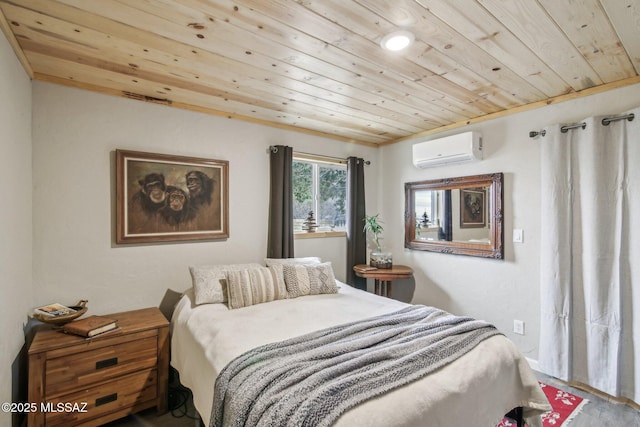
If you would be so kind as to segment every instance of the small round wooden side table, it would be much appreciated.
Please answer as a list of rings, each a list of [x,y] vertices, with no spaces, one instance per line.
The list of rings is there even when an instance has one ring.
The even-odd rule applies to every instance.
[[[392,294],[392,280],[410,278],[413,276],[413,271],[411,267],[403,265],[394,265],[389,269],[378,269],[365,264],[354,265],[353,270],[358,277],[369,278],[374,278],[374,294],[391,298]]]

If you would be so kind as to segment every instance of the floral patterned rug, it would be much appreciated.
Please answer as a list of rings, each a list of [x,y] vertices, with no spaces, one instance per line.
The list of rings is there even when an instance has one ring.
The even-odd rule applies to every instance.
[[[577,415],[588,400],[564,391],[547,384],[540,382],[540,385],[553,409],[542,415],[543,427],[565,427],[569,425],[571,420]],[[506,417],[495,427],[515,427],[516,423]]]

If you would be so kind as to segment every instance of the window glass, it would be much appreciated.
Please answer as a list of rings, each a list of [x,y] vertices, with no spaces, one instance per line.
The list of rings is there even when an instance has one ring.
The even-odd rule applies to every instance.
[[[307,217],[309,212],[313,210],[314,206],[313,199],[313,164],[308,162],[293,160],[293,205],[294,227],[294,232],[302,232],[302,226]]]
[[[338,163],[328,163],[297,159],[294,159],[293,166],[294,232],[303,232],[303,226],[311,211],[318,227],[315,231],[345,231],[346,219],[346,165]]]
[[[433,202],[433,191],[415,191],[415,216],[418,228],[425,228],[429,227],[431,223],[434,219]]]

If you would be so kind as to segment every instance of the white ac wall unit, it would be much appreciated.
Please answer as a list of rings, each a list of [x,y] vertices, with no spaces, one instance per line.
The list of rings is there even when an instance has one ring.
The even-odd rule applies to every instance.
[[[482,160],[482,138],[479,132],[466,132],[446,137],[417,143],[413,145],[413,164],[419,168],[426,168],[449,164],[469,161],[474,160]]]

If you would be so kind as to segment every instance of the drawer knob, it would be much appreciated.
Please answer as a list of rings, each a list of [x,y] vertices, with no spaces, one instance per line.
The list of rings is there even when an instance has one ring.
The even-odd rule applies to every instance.
[[[114,394],[107,395],[96,399],[95,403],[95,407],[97,407],[117,400],[117,393],[112,393]]]
[[[96,362],[96,370],[102,369],[108,367],[113,366],[118,364],[118,359],[119,358],[116,357],[108,359]]]

